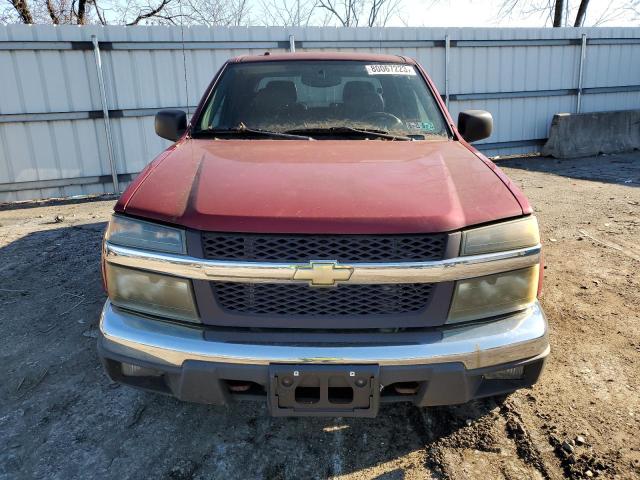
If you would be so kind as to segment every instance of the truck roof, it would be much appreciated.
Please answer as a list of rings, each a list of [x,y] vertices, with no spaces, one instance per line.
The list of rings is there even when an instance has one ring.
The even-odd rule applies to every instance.
[[[264,62],[271,61],[298,61],[321,60],[364,61],[375,62],[413,64],[417,63],[413,59],[397,55],[349,52],[311,52],[289,53],[274,53],[266,52],[261,55],[247,55],[234,57],[229,60],[230,63]]]

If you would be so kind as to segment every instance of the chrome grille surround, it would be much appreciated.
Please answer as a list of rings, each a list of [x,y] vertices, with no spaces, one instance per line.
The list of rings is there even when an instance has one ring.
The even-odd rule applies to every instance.
[[[353,274],[342,285],[352,284],[425,283],[443,282],[457,280],[498,273],[528,267],[540,263],[541,253],[541,245],[494,253],[442,259],[438,261],[408,262],[352,263]],[[307,266],[294,263],[217,261],[182,255],[169,254],[119,246],[105,242],[103,253],[106,261],[117,265],[198,280],[256,283],[307,283],[307,281],[293,279],[298,266]]]

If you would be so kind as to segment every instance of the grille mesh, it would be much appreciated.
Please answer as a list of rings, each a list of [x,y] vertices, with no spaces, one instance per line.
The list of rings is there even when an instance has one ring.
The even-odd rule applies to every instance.
[[[259,284],[224,282],[211,282],[218,303],[221,308],[232,313],[246,314],[323,316],[393,314],[416,312],[427,308],[434,284],[346,285],[341,285],[335,288],[311,288],[305,284]]]
[[[299,262],[327,259],[343,262],[378,262],[439,260],[443,258],[446,246],[446,234],[398,235],[272,235],[250,234],[231,234],[211,232],[202,232],[202,250],[206,259],[229,260]]]

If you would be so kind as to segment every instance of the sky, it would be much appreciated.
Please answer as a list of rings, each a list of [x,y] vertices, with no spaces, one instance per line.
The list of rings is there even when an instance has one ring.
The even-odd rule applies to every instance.
[[[455,27],[491,27],[495,26],[506,27],[544,27],[546,19],[544,15],[532,15],[526,16],[522,12],[518,12],[510,18],[498,19],[497,14],[504,0],[405,0],[404,16],[410,26]],[[590,0],[585,26],[591,26],[604,15],[610,19],[602,26],[633,26],[640,27],[640,18],[621,8],[632,3],[628,0]],[[579,0],[569,0],[570,16],[573,22],[579,4]],[[403,26],[403,21],[395,19],[387,26]],[[525,3],[537,3],[530,0]],[[640,1],[637,6],[640,10]]]

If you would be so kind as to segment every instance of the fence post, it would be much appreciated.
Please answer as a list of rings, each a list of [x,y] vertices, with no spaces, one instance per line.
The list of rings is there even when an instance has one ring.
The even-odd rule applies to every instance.
[[[450,37],[448,33],[445,36],[445,103],[448,110],[449,107],[449,69],[450,47]]]
[[[110,121],[105,88],[100,51],[97,36],[93,35],[91,37],[93,48],[97,74],[101,98],[101,99],[105,129],[105,133],[108,152],[108,157],[110,165],[113,186],[115,195],[120,193],[117,170],[114,157],[112,137],[110,125]]]
[[[587,35],[583,33],[581,37],[581,44],[579,66],[578,88],[577,91],[577,102],[576,113],[581,113],[581,100],[582,92],[583,74],[583,70],[586,57]]]
[[[295,38],[293,34],[290,34],[289,37],[289,51],[292,53],[296,52],[295,51]]]

